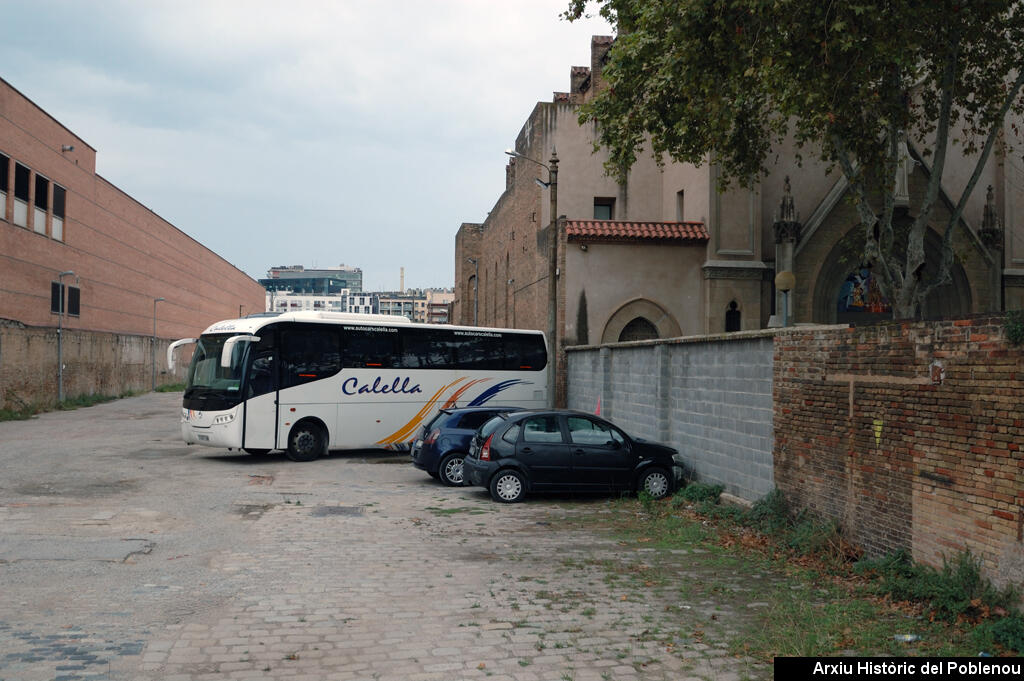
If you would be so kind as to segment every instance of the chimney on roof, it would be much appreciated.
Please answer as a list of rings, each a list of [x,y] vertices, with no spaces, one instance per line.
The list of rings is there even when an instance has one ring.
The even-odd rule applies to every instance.
[[[607,62],[608,54],[614,41],[613,36],[592,36],[591,51],[591,65],[590,69],[591,77],[591,87],[596,91],[601,85],[603,80],[602,78],[603,66]]]
[[[570,90],[570,97],[573,104],[580,104],[584,101],[586,92],[590,89],[591,81],[591,68],[583,66],[571,66],[570,81],[571,85]]]

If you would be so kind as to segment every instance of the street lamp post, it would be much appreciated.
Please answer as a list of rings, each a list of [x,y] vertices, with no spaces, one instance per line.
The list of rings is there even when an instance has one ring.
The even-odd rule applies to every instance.
[[[558,244],[557,182],[558,168],[558,158],[554,148],[548,165],[508,148],[505,153],[510,156],[532,162],[548,170],[549,176],[547,184],[538,180],[538,184],[549,189],[551,223],[549,231],[548,270],[548,310],[547,333],[552,351],[553,362],[548,373],[547,383],[548,399],[550,407],[556,406],[557,373],[559,364],[560,348],[558,334],[557,313],[558,309],[557,290],[558,264],[557,256]]]
[[[58,326],[58,332],[57,336],[58,346],[58,405],[64,401],[63,380],[62,334],[63,328],[62,322],[65,311],[65,293],[63,281],[63,276],[75,276],[74,271],[61,271],[58,276],[59,287]]]
[[[473,325],[478,326],[478,298],[479,274],[478,259],[472,258],[467,258],[467,261],[475,266],[474,281],[474,310]]]
[[[155,350],[156,346],[156,321],[157,323],[156,313],[157,303],[161,302],[165,302],[166,299],[162,297],[158,297],[153,300],[153,331],[151,343],[152,382],[152,390],[156,391],[156,354]]]

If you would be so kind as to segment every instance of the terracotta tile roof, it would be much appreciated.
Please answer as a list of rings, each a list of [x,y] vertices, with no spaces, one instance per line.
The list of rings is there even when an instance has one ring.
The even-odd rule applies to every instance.
[[[566,238],[571,241],[602,242],[681,242],[698,243],[708,241],[709,235],[703,222],[645,222],[588,220],[566,221]]]

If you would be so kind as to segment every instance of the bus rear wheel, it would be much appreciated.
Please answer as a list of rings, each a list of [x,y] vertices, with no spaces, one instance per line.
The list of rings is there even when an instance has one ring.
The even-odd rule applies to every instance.
[[[288,439],[288,447],[285,454],[291,461],[304,462],[313,461],[321,455],[326,450],[326,440],[322,429],[315,423],[308,422],[296,425],[292,430]]]

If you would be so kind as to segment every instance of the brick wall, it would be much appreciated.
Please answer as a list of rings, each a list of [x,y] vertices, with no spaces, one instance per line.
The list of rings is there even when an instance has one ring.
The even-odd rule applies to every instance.
[[[1021,508],[1024,504],[1024,459],[1020,452],[1024,408],[1021,404],[1024,350],[1006,345],[1000,316],[953,321],[838,328],[794,329],[776,336],[775,358],[774,457],[776,484],[795,504],[836,520],[871,555],[907,548],[917,560],[935,565],[965,548],[982,559],[986,571],[999,583],[1019,582],[1024,572]]]
[[[594,412],[600,400],[602,414],[631,434],[666,443],[680,450],[690,472],[697,480],[725,485],[726,492],[751,502],[773,490],[772,447],[772,393],[773,331],[762,331],[568,349],[568,407]]]
[[[74,276],[64,276],[63,283],[80,289],[81,314],[63,319],[66,329],[146,336],[153,333],[155,298],[165,298],[156,309],[157,337],[178,338],[195,335],[215,321],[265,310],[265,290],[254,280],[95,172],[97,151],[0,78],[0,153],[6,155],[11,179],[16,163],[31,169],[30,191],[34,192],[36,174],[67,190],[63,232],[53,232],[51,215],[44,226],[31,223],[25,228],[14,222],[14,195],[9,191],[6,202],[0,201],[0,318],[16,320],[32,327],[57,326],[58,319],[50,310],[51,285],[62,271],[74,271]],[[240,240],[246,238],[244,225],[226,225]]]

